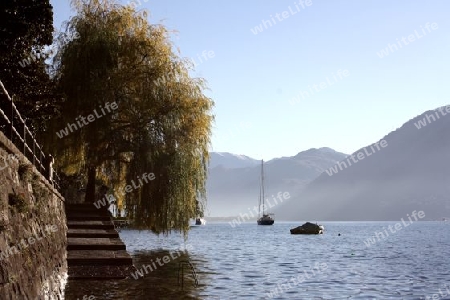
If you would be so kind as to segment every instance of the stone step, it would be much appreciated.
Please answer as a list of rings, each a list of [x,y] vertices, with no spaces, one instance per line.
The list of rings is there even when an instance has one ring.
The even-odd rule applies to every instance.
[[[66,214],[87,214],[104,215],[110,215],[110,213],[109,211],[105,209],[85,210],[79,210],[67,209],[65,210]]]
[[[70,221],[111,221],[111,217],[107,215],[101,216],[102,215],[88,214],[67,214],[67,220]]]
[[[103,229],[78,229],[68,228],[67,238],[119,238],[119,235],[117,231],[112,229],[105,230]]]
[[[104,230],[110,229],[114,229],[114,224],[110,221],[70,221],[70,219],[67,223],[68,228],[71,229],[106,229]]]
[[[131,273],[137,272],[135,266],[100,266],[69,266],[68,270],[69,276],[69,280],[90,280],[94,279],[97,280],[101,280],[124,279],[131,276]]]
[[[65,209],[66,211],[81,212],[97,212],[106,211],[106,206],[104,207],[97,208],[95,205],[91,204],[66,204]]]
[[[67,258],[68,266],[95,266],[99,265],[104,266],[132,265],[132,259],[130,255],[124,250],[118,250],[114,251],[110,250],[72,250],[68,251]]]
[[[126,245],[121,241],[118,233],[115,229],[109,212],[104,209],[98,209],[91,204],[82,204],[70,205],[66,205],[66,212],[68,229],[67,236],[68,241],[67,250],[67,261],[69,269],[69,280],[97,279],[121,279],[129,277],[132,272],[135,271],[131,257],[126,251]]]
[[[68,238],[67,250],[122,250],[126,250],[125,244],[118,238]]]
[[[68,203],[67,202],[65,206],[71,208],[76,208],[91,207],[95,207],[94,203],[76,203],[74,204]]]

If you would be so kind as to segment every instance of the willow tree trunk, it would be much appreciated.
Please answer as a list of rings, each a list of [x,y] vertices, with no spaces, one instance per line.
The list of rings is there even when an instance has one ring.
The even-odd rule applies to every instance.
[[[86,187],[85,202],[88,203],[94,203],[95,201],[95,190],[96,172],[96,168],[94,167],[89,167],[88,172],[88,181]]]

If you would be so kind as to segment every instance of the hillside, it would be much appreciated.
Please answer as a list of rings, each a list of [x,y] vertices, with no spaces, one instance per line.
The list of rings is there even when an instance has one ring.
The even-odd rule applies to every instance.
[[[210,155],[209,168],[211,169],[216,167],[221,166],[228,169],[231,168],[240,168],[251,167],[255,166],[260,162],[257,160],[244,155],[238,155],[226,152],[211,152]]]
[[[238,156],[228,153],[211,153],[209,177],[207,182],[208,202],[208,209],[205,215],[214,216],[233,216],[247,212],[247,209],[257,205],[260,182],[260,161],[244,156]],[[336,162],[344,158],[346,154],[340,153],[328,148],[321,148],[319,149],[310,149],[299,153],[295,156],[291,157],[276,158],[265,163],[266,191],[267,196],[275,195],[279,192],[288,192],[293,195],[299,193],[304,187],[307,184]]]
[[[367,146],[353,153],[356,162],[345,160],[347,167],[341,162],[341,167],[335,167],[335,172],[324,172],[317,178],[301,193],[293,197],[292,201],[278,208],[276,212],[278,219],[301,220],[398,220],[404,218],[414,210],[423,210],[428,220],[440,219],[450,215],[450,116],[436,111],[428,111],[406,123],[400,128],[392,132],[379,141],[385,140],[385,147]],[[362,159],[358,160],[358,152],[364,155],[359,154]]]

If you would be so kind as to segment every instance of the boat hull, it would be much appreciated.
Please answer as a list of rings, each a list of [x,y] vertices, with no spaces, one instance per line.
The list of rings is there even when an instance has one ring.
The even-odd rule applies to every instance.
[[[206,221],[204,219],[198,218],[197,217],[195,225],[199,226],[201,225],[205,225],[206,223]]]
[[[257,223],[259,225],[272,225],[274,224],[274,220],[258,220]]]
[[[323,230],[319,229],[321,230],[299,230],[291,229],[290,232],[292,234],[312,234],[316,235],[319,234],[323,234]]]
[[[324,226],[310,223],[311,222],[307,222],[307,223],[292,229],[290,229],[290,233],[293,234],[323,234],[324,230]]]

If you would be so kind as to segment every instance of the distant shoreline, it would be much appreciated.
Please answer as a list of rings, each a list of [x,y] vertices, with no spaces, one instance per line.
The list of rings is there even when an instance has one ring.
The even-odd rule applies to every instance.
[[[348,220],[344,221],[324,220],[316,220],[319,222],[339,223],[360,222],[398,222],[398,220]],[[227,222],[231,221],[237,217],[204,217],[205,220],[209,222]],[[450,222],[450,217],[446,217],[446,220],[439,219],[429,220],[431,219],[425,220],[420,220],[416,222]],[[275,221],[279,223],[281,222],[285,223],[290,222],[305,222],[307,221],[312,222],[311,219],[305,220],[307,219],[303,220],[277,220]],[[256,218],[241,222],[243,223],[252,223],[253,221],[257,221],[257,218]],[[313,221],[316,222],[315,218]]]

